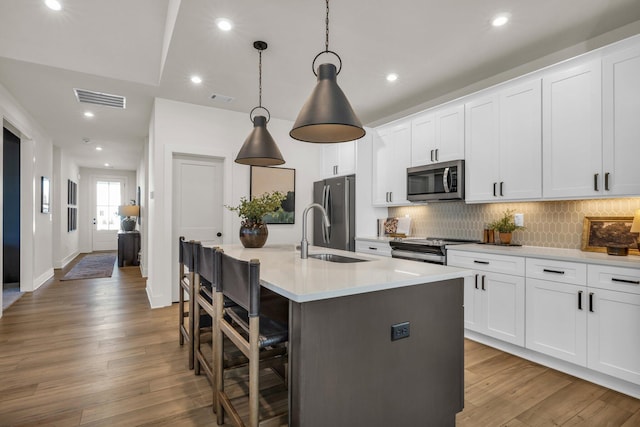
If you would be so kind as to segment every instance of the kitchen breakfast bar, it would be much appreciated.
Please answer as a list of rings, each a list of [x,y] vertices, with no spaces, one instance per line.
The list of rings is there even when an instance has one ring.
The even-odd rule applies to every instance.
[[[244,260],[259,259],[261,286],[288,300],[289,344],[289,426],[454,426],[456,413],[464,408],[463,303],[463,279],[472,271],[438,265],[315,247],[310,247],[308,259],[301,259],[299,250],[292,244],[274,245],[252,250],[238,245],[221,245],[226,254]],[[333,260],[313,258],[319,254],[332,254]]]

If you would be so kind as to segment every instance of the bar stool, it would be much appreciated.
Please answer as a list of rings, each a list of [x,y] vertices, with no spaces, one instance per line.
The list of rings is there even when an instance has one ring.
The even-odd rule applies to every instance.
[[[215,252],[220,257],[221,275],[215,295],[214,307],[216,314],[217,331],[214,344],[217,395],[216,410],[218,425],[224,424],[225,411],[229,414],[234,425],[257,427],[259,423],[259,372],[261,367],[287,364],[286,344],[288,339],[288,325],[260,314],[260,265],[258,260],[244,261],[233,258],[219,250]],[[224,368],[222,361],[225,335],[249,360],[249,423],[245,424],[225,391]],[[274,415],[269,421],[287,422],[287,412]],[[233,301],[236,305],[223,309],[222,303],[225,296]]]
[[[193,341],[194,323],[193,312],[194,314],[194,275],[195,267],[194,240],[186,241],[182,235],[179,239],[179,341],[180,345],[184,345],[185,341],[189,346],[188,352],[189,364],[189,369],[194,369],[194,345]],[[185,302],[188,302],[188,309],[185,311]],[[185,294],[188,298],[188,301],[185,300]]]

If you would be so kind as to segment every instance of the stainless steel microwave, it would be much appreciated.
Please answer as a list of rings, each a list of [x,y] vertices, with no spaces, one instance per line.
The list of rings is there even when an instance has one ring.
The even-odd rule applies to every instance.
[[[453,200],[464,200],[464,160],[453,161],[436,163],[422,166],[407,168],[407,200],[414,202],[438,201]]]

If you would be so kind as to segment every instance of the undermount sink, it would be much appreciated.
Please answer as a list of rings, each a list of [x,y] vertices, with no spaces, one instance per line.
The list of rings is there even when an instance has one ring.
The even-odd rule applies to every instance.
[[[370,260],[348,257],[344,256],[335,254],[325,253],[320,253],[316,254],[309,254],[308,257],[313,258],[319,259],[325,261],[340,263],[346,263],[365,262]]]

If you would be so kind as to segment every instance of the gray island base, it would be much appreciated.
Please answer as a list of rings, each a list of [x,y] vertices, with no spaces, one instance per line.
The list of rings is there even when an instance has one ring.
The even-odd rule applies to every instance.
[[[290,371],[291,426],[317,427],[336,426],[408,426],[455,426],[455,414],[463,409],[464,396],[463,361],[463,279],[450,280],[305,303],[291,303]],[[391,324],[410,322],[410,337],[391,341]]]
[[[238,245],[222,245],[222,249],[229,255],[245,260],[260,259],[261,286],[270,297],[281,298],[278,313],[289,320],[289,426],[294,427],[455,427],[455,416],[464,406],[464,359],[463,296],[464,278],[473,274],[470,270],[310,246],[310,253],[330,253],[348,257],[356,257],[365,262],[337,263],[312,258],[302,259],[295,245],[268,245],[259,249],[248,249]],[[400,339],[392,340],[392,325],[400,331]]]

